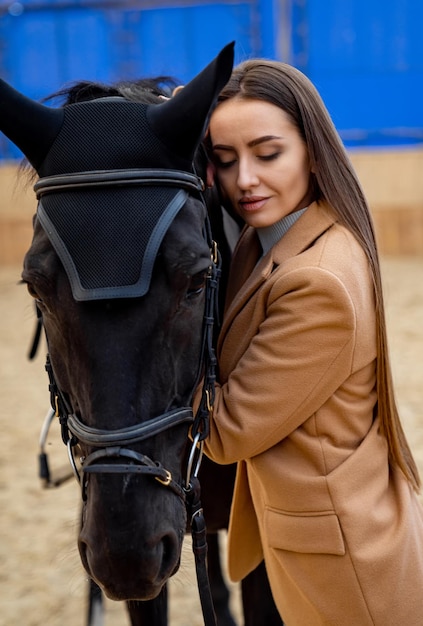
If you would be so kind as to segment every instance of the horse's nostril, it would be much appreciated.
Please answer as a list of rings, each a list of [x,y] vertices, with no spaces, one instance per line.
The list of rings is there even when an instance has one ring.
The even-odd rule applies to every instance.
[[[174,574],[179,567],[179,558],[180,546],[175,533],[171,532],[163,536],[161,540],[162,546],[162,565],[160,574],[163,578]]]
[[[82,564],[88,573],[90,573],[89,571],[88,558],[88,544],[84,541],[79,538],[78,543],[78,547]]]

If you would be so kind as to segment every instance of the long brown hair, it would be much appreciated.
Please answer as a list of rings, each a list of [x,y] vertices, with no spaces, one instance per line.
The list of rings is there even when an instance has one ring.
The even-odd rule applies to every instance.
[[[382,431],[388,443],[390,465],[397,465],[417,492],[420,486],[419,474],[400,421],[395,399],[388,348],[380,266],[374,228],[368,204],[348,156],[329,114],[317,90],[307,77],[294,67],[280,62],[262,59],[254,59],[243,62],[235,68],[231,78],[219,96],[218,104],[232,98],[257,99],[276,105],[287,113],[299,131],[308,149],[314,198],[318,200],[325,200],[333,209],[339,222],[345,225],[356,237],[368,258],[374,285],[377,329],[377,401]]]

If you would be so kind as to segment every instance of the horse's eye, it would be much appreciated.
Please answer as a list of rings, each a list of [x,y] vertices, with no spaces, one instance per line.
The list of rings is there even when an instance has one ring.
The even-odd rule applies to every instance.
[[[37,303],[41,303],[42,301],[38,293],[32,284],[33,283],[27,282],[26,284],[29,295],[34,298],[37,302]]]
[[[192,298],[196,296],[201,294],[204,289],[206,284],[207,272],[203,271],[192,276],[190,282],[187,292],[187,297]]]

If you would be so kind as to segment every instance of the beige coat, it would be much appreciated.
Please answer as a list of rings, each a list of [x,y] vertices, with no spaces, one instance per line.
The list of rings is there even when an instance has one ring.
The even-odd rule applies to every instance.
[[[340,625],[345,626],[423,626],[423,513],[417,499],[400,472],[388,470],[386,442],[378,432],[379,419],[375,417],[375,368],[376,348],[374,300],[367,260],[353,236],[335,221],[329,209],[314,203],[257,265],[258,243],[254,229],[246,229],[235,253],[230,280],[227,307],[218,346],[221,385],[217,390],[207,454],[220,463],[239,462],[229,533],[229,572],[234,581],[244,578],[264,557],[273,593],[280,612],[288,626]]]

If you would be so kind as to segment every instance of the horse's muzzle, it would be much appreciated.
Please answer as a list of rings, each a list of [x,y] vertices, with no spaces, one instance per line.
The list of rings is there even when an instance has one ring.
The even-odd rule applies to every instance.
[[[157,596],[166,582],[179,569],[183,532],[177,533],[174,529],[169,528],[150,536],[146,542],[144,536],[137,541],[135,536],[125,539],[121,536],[118,542],[116,536],[111,543],[106,536],[99,537],[95,540],[82,528],[78,542],[81,559],[88,574],[102,589],[107,597],[113,600],[151,600]]]

